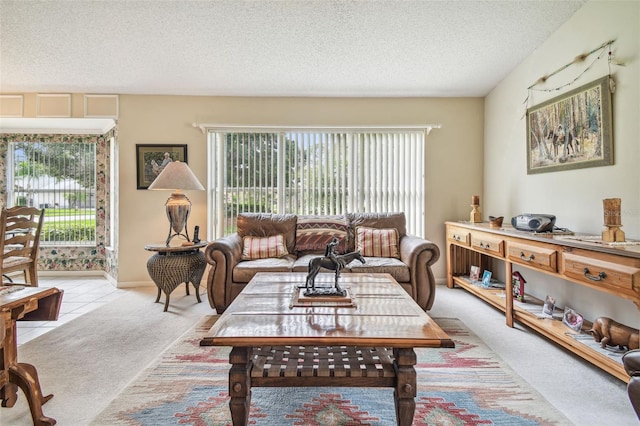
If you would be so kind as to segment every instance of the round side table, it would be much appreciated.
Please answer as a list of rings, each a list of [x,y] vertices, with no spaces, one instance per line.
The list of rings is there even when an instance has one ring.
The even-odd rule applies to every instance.
[[[202,241],[193,245],[185,246],[169,246],[159,243],[146,245],[144,250],[157,252],[147,260],[147,269],[150,276],[158,288],[156,303],[160,300],[161,292],[164,292],[166,297],[164,311],[168,310],[170,299],[170,295],[180,284],[184,282],[186,286],[186,294],[189,295],[189,281],[194,286],[196,295],[197,302],[200,303],[199,286],[206,267],[206,262],[204,254],[199,250],[206,246],[208,242]]]

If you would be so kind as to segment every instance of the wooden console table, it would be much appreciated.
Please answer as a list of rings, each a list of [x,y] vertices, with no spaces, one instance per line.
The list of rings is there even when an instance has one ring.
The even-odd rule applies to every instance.
[[[494,228],[487,223],[446,222],[447,284],[449,288],[458,285],[505,313],[507,326],[512,327],[514,319],[622,380],[628,383],[629,377],[622,364],[571,337],[572,331],[561,322],[542,319],[514,304],[511,280],[513,265],[518,265],[597,290],[630,300],[640,309],[640,245],[613,245],[592,241],[585,235],[568,236],[537,234],[519,231],[509,226]],[[470,265],[477,265],[481,270],[492,270],[492,258],[504,262],[504,271],[507,282],[504,290],[486,289],[469,281]],[[542,301],[527,295],[526,302],[542,305]],[[582,330],[590,329],[591,325],[586,320]]]
[[[16,320],[45,321],[57,320],[63,292],[55,288],[38,288],[26,287],[20,290],[0,295],[0,399],[3,407],[13,407],[17,399],[17,390],[18,386],[22,389],[27,398],[32,416],[33,424],[37,426],[56,424],[54,419],[44,416],[42,409],[42,405],[51,399],[54,395],[43,396],[35,367],[30,364],[17,362]]]

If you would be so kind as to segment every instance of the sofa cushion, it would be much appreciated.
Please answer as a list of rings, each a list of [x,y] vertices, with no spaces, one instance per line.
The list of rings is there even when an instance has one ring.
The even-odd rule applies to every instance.
[[[292,268],[292,272],[308,272],[308,266],[311,259],[321,256],[317,254],[302,254],[296,259]]]
[[[266,237],[244,236],[243,245],[242,260],[254,260],[268,258],[279,258],[288,254],[287,248],[285,246],[284,236],[282,234]]]
[[[348,252],[355,250],[355,231],[358,226],[362,226],[381,229],[384,228],[394,228],[398,230],[398,236],[400,241],[406,234],[406,221],[405,214],[401,212],[396,213],[349,213],[346,215],[349,228],[349,246],[347,249]]]
[[[324,253],[327,246],[335,236],[340,241],[336,248],[336,252],[342,254],[346,252],[347,246],[347,224],[345,216],[333,215],[322,216],[316,215],[302,215],[297,217],[296,234],[296,250],[299,254],[310,253]]]
[[[251,236],[265,237],[280,234],[284,235],[287,249],[289,253],[295,253],[295,235],[297,216],[293,214],[248,213],[239,213],[237,220],[237,232],[240,237]]]
[[[356,228],[356,244],[355,249],[361,253],[364,257],[384,257],[399,258],[399,241],[397,228],[388,228],[380,229],[360,226]]]
[[[398,259],[392,258],[370,257],[365,257],[366,264],[361,264],[360,262],[356,261],[351,262],[348,267],[352,273],[388,273],[398,282],[409,282],[410,278],[409,267]]]
[[[296,257],[288,255],[281,258],[270,258],[254,260],[244,261],[238,263],[233,270],[232,275],[233,282],[248,283],[257,272],[291,272]]]

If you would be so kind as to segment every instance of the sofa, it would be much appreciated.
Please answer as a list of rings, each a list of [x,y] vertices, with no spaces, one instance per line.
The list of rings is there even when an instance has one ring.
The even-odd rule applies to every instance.
[[[627,387],[628,396],[634,410],[639,420],[640,420],[640,349],[634,349],[625,353],[622,358],[624,368],[630,377]]]
[[[432,306],[435,295],[435,282],[431,267],[439,258],[439,248],[433,243],[423,238],[406,234],[406,219],[404,213],[349,213],[345,215],[310,215],[243,213],[237,216],[237,232],[218,239],[208,244],[205,250],[205,258],[210,266],[207,281],[209,304],[219,313],[223,312],[257,272],[308,272],[309,261],[315,257],[324,256],[327,244],[335,237],[340,241],[335,251],[340,254],[360,251],[365,260],[364,264],[356,259],[345,266],[340,273],[388,273],[409,293],[422,309],[429,310]]]

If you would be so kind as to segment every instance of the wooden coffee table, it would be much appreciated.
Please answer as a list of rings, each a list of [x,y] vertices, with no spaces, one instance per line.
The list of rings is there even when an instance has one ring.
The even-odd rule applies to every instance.
[[[246,425],[248,420],[252,386],[283,387],[315,386],[362,387],[393,387],[397,421],[397,425],[411,425],[414,415],[417,378],[415,370],[416,358],[414,348],[454,347],[452,340],[415,302],[389,274],[342,274],[340,285],[348,290],[353,302],[309,302],[295,297],[296,287],[304,285],[306,273],[258,273],[220,317],[200,344],[204,346],[231,346],[229,379],[230,409],[234,425]],[[333,286],[334,274],[320,274],[316,279],[316,286]]]

